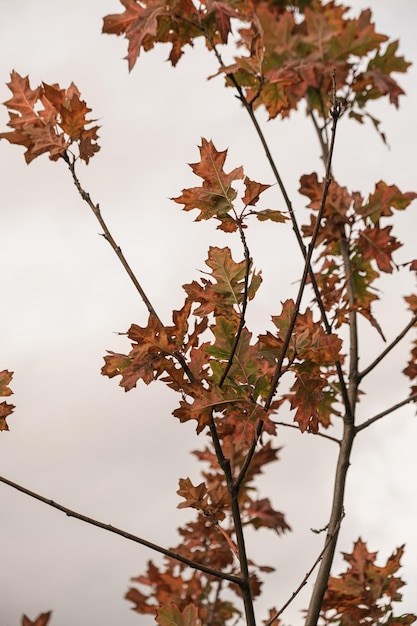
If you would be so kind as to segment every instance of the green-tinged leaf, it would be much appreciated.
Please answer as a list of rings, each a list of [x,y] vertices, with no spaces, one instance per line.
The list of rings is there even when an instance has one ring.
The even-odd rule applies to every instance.
[[[254,213],[259,221],[263,221],[270,220],[275,222],[282,223],[290,219],[286,215],[279,211],[268,209],[263,210],[259,211],[254,212]]]
[[[170,604],[168,605],[162,606],[157,609],[156,622],[161,626],[201,626],[201,622],[198,617],[198,611],[196,606],[192,605],[186,606],[182,612],[179,609],[175,604]]]
[[[388,185],[383,181],[379,181],[375,187],[375,191],[370,195],[367,203],[357,209],[359,214],[363,216],[364,221],[368,218],[375,225],[383,217],[390,217],[393,213],[393,209],[399,210],[403,210],[407,208],[413,200],[417,198],[417,194],[413,192],[402,193],[396,185]]]
[[[236,168],[227,174],[223,169],[227,154],[227,150],[217,151],[213,143],[203,138],[200,148],[201,161],[190,165],[195,174],[203,179],[203,183],[200,187],[196,187],[183,190],[182,195],[172,200],[183,205],[186,212],[197,208],[200,212],[195,221],[206,220],[214,217],[220,220],[224,230],[233,231],[237,228],[231,217],[226,215],[233,209],[233,204],[238,192],[232,187],[232,183],[236,180],[242,179],[244,175],[242,167]]]

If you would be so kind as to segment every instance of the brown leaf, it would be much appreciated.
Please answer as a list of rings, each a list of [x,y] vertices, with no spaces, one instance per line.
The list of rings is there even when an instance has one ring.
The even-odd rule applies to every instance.
[[[30,620],[26,615],[23,615],[22,620],[22,626],[45,626],[47,625],[52,614],[52,611],[49,611],[49,612],[41,614],[38,617],[35,621]]]
[[[162,606],[157,609],[157,615],[155,619],[160,626],[201,626],[201,622],[198,616],[198,611],[196,606],[190,605],[186,606],[182,612],[178,608],[175,604],[171,604]]]
[[[208,508],[208,495],[207,488],[204,482],[196,486],[194,486],[189,478],[183,479],[179,478],[179,488],[176,493],[186,501],[179,503],[178,508],[185,508],[190,507],[195,508],[198,510],[206,511]]]

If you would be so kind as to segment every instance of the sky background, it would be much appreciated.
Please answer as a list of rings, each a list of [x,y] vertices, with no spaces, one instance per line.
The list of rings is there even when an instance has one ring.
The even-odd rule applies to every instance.
[[[18,407],[8,421],[11,431],[0,435],[0,474],[80,512],[166,546],[177,545],[176,526],[193,516],[191,511],[177,510],[178,477],[198,479],[198,467],[189,452],[204,445],[193,424],[180,425],[171,415],[179,400],[159,383],[124,393],[117,381],[100,376],[105,350],[128,351],[129,344],[115,333],[127,330],[131,323],[146,324],[147,312],[87,207],[79,198],[64,163],[52,163],[44,156],[26,166],[22,150],[2,141],[0,145],[0,220],[3,305],[0,310],[1,369],[14,370],[12,402]],[[30,76],[32,87],[43,81],[67,86],[73,80],[100,123],[100,153],[78,173],[83,185],[100,207],[108,225],[162,319],[169,323],[172,310],[181,307],[184,297],[181,285],[199,277],[209,245],[230,246],[238,259],[241,255],[238,238],[215,231],[212,224],[193,223],[193,216],[168,199],[197,182],[187,164],[197,161],[201,136],[212,140],[218,149],[230,148],[226,171],[243,164],[249,178],[272,184],[272,177],[254,133],[231,90],[224,90],[223,79],[205,80],[217,70],[214,59],[199,45],[187,52],[174,71],[166,61],[168,50],[164,46],[142,56],[130,76],[127,70],[125,40],[100,34],[103,15],[123,10],[116,0],[93,2],[82,0],[0,0],[0,102],[10,99],[7,83],[11,69]],[[123,597],[131,577],[142,573],[149,558],[159,559],[142,547],[79,522],[0,484],[0,626],[17,626],[24,612],[33,619],[41,612],[53,610],[52,626],[149,625],[154,619],[134,614]],[[414,407],[406,407],[364,432],[357,441],[349,473],[346,510],[337,551],[349,552],[359,535],[384,562],[397,546],[407,543],[401,574],[407,583],[400,611],[417,611],[416,462],[415,446],[417,431]],[[327,524],[336,449],[331,443],[282,428],[277,443],[283,446],[280,462],[268,468],[259,484],[261,496],[270,496],[275,508],[284,512],[293,532],[281,538],[262,530],[249,536],[250,552],[256,562],[276,566],[277,572],[265,579],[264,593],[256,608],[260,621],[271,605],[282,606],[321,551],[323,538],[310,532]],[[371,126],[343,120],[339,127],[334,170],[340,183],[366,194],[381,179],[405,191],[416,190],[417,72],[415,65],[399,81],[407,93],[399,112],[385,102],[372,109],[382,120],[391,149],[387,150]],[[285,227],[259,222],[248,230],[248,244],[257,268],[262,268],[264,280],[258,301],[250,305],[248,319],[254,333],[271,328],[270,316],[280,311],[280,302],[295,295],[301,260]],[[292,115],[289,121],[267,123],[265,114],[258,114],[299,216],[305,202],[296,192],[301,174],[320,170],[319,147],[303,113]],[[417,59],[416,21],[417,7],[414,0],[354,0],[354,11],[371,6],[378,31],[401,40],[400,52],[413,62]],[[406,341],[380,370],[370,375],[359,411],[363,420],[406,397],[409,382],[400,373],[409,357]],[[415,291],[412,276],[392,275],[380,285],[388,294],[374,309],[388,340],[394,338],[410,319],[400,296]],[[396,219],[396,235],[411,247],[397,255],[397,261],[415,258],[416,204]],[[374,329],[362,325],[363,367],[384,348]],[[312,581],[282,617],[287,625],[301,623],[300,608],[307,607]],[[284,208],[276,186],[266,193],[263,208]],[[8,112],[0,107],[0,125],[4,131]],[[339,556],[332,571],[342,570]]]

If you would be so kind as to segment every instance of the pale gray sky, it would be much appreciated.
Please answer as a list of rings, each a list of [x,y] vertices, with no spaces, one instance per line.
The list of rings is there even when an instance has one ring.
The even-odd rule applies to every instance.
[[[8,421],[12,431],[0,434],[1,474],[65,505],[166,546],[177,544],[176,526],[193,512],[176,510],[178,477],[199,477],[190,451],[202,446],[191,425],[180,425],[171,415],[178,398],[158,384],[124,393],[113,380],[99,376],[105,350],[129,350],[127,341],[113,333],[146,321],[147,313],[86,206],[80,200],[63,163],[52,163],[44,156],[26,167],[22,150],[1,141],[0,146],[1,189],[0,200],[1,255],[3,304],[0,316],[1,368],[12,369],[15,411]],[[100,154],[78,172],[83,184],[99,204],[113,233],[163,320],[170,321],[170,312],[183,304],[182,284],[197,278],[210,245],[229,245],[240,254],[239,241],[214,230],[212,224],[198,223],[169,199],[196,182],[187,163],[196,161],[201,136],[212,139],[219,150],[229,147],[229,167],[244,166],[247,176],[266,183],[274,182],[253,131],[232,92],[224,90],[222,79],[206,80],[217,69],[213,58],[200,46],[186,54],[174,71],[166,61],[167,49],[161,48],[142,56],[130,76],[127,71],[125,40],[100,35],[103,15],[123,10],[118,1],[0,0],[0,102],[10,98],[6,84],[12,69],[30,77],[32,84],[58,82],[63,87],[74,81],[100,124]],[[18,626],[23,612],[33,619],[42,611],[54,610],[52,626],[148,625],[154,620],[133,614],[123,597],[131,577],[140,574],[152,554],[143,548],[69,518],[0,484],[0,626]],[[384,561],[398,545],[407,543],[402,574],[405,580],[403,611],[417,611],[417,580],[415,410],[409,406],[369,430],[358,440],[349,477],[346,510],[338,550],[348,552],[359,535]],[[280,431],[281,460],[264,475],[260,488],[286,516],[294,531],[282,539],[262,530],[250,537],[253,560],[276,566],[277,572],[265,579],[264,594],[256,606],[261,621],[270,605],[281,606],[299,583],[320,550],[322,541],[308,530],[326,525],[336,447],[294,432]],[[415,170],[417,71],[413,65],[407,76],[398,78],[407,93],[398,112],[384,103],[375,107],[392,148],[388,152],[372,128],[343,120],[336,149],[335,171],[340,183],[368,193],[380,178],[404,191],[417,189]],[[248,232],[250,251],[265,277],[259,301],[250,306],[249,318],[254,330],[263,332],[282,300],[294,295],[299,274],[299,253],[293,253],[289,230],[257,224]],[[293,115],[289,122],[264,122],[278,165],[299,211],[305,202],[296,194],[300,174],[320,169],[318,146],[303,114]],[[417,60],[415,0],[354,0],[354,8],[372,6],[378,30],[401,40],[401,52],[410,60]],[[406,396],[409,381],[399,374],[407,359],[405,346],[393,352],[391,362],[368,380],[368,393],[359,409],[365,419]],[[400,298],[416,286],[394,275],[383,284],[391,293],[376,309],[389,340],[409,321]],[[398,237],[413,246],[417,223],[414,206],[396,221]],[[374,330],[364,327],[361,336],[365,365],[383,348]],[[302,623],[299,610],[307,604],[311,583],[284,616],[286,624]],[[276,187],[266,196],[271,206],[283,207]],[[3,130],[8,116],[1,106],[0,121]]]

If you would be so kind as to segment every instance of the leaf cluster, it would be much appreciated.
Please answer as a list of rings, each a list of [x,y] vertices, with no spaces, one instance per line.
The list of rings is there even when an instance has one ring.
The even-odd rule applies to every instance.
[[[8,85],[14,96],[4,103],[9,110],[9,120],[8,125],[13,131],[0,133],[0,139],[6,139],[12,144],[22,145],[26,148],[25,157],[27,164],[40,155],[47,153],[53,162],[61,158],[68,159],[67,152],[76,144],[78,148],[78,157],[88,164],[89,160],[100,149],[96,142],[98,138],[98,126],[89,126],[94,121],[85,118],[91,111],[80,97],[80,92],[72,82],[68,89],[61,89],[58,84],[50,85],[44,83],[33,90],[30,86],[28,77],[23,77],[13,70]]]

